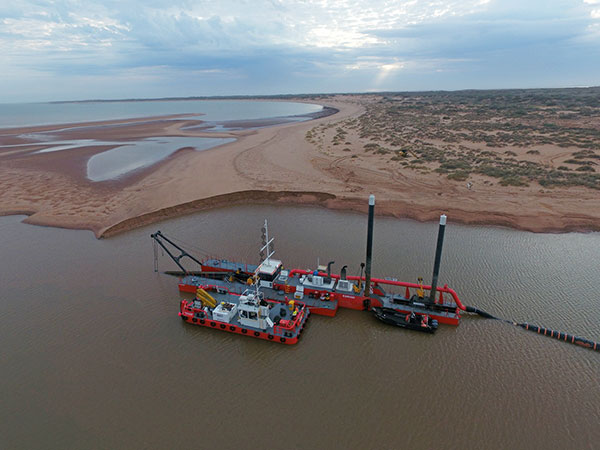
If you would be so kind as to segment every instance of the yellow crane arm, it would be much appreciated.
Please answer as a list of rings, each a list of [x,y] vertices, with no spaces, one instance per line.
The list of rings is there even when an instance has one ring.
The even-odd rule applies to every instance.
[[[207,306],[211,308],[215,308],[217,305],[217,301],[209,294],[204,289],[200,288],[198,288],[196,292],[196,297],[199,301],[200,299],[204,305]]]

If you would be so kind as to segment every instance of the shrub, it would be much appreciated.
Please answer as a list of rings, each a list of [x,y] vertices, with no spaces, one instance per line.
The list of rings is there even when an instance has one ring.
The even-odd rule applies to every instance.
[[[513,176],[506,176],[501,179],[499,183],[503,186],[528,186],[528,183],[523,180],[519,177]]]
[[[460,170],[453,173],[451,173],[446,177],[450,180],[462,181],[466,181],[468,178],[471,172]]]
[[[461,160],[457,159],[452,159],[454,160],[447,160],[440,165],[440,169],[451,170],[462,169],[460,170],[470,169],[471,165],[468,161]]]
[[[488,165],[483,165],[477,169],[477,173],[478,172],[484,175],[497,178],[501,178],[507,175],[509,175],[506,170],[494,166]]]
[[[585,161],[577,159],[570,159],[563,162],[570,164],[583,165],[588,165],[586,166],[593,165],[597,164],[590,161]]]

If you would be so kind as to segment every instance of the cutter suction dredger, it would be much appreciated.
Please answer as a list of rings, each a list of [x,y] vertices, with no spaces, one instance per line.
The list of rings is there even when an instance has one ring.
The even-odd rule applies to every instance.
[[[433,334],[440,324],[458,325],[463,311],[489,319],[500,320],[539,334],[600,352],[600,343],[570,334],[535,325],[500,318],[472,306],[464,306],[455,291],[445,284],[440,287],[438,283],[446,221],[446,216],[441,214],[431,286],[424,285],[422,277],[415,283],[372,277],[371,272],[375,198],[371,195],[369,199],[366,263],[360,263],[361,271],[359,276],[347,276],[347,266],[342,267],[339,275],[332,273],[333,261],[314,270],[284,269],[282,261],[273,258],[273,239],[269,237],[267,220],[263,229],[263,246],[260,253],[262,262],[257,266],[213,258],[197,259],[159,231],[151,235],[155,242],[155,271],[158,271],[157,254],[159,244],[179,267],[182,272],[166,272],[180,277],[179,291],[196,293],[194,300],[181,300],[179,316],[186,322],[286,344],[296,344],[310,313],[334,317],[339,308],[371,311],[381,322],[395,326]],[[188,271],[181,263],[182,258],[188,258],[199,265],[200,271]]]
[[[417,283],[412,283],[373,277],[371,271],[375,198],[370,195],[367,238],[366,264],[361,264],[361,273],[357,276],[347,276],[347,266],[343,266],[339,275],[332,272],[333,261],[314,270],[284,269],[282,261],[273,258],[273,239],[269,235],[267,220],[263,228],[263,246],[260,251],[262,262],[257,266],[217,259],[193,260],[199,264],[201,270],[196,272],[182,271],[179,286],[180,291],[194,293],[209,286],[239,296],[243,295],[249,285],[257,285],[266,300],[288,305],[292,302],[304,305],[313,314],[335,316],[339,308],[373,311],[376,317],[380,318],[372,308],[381,308],[388,313],[395,310],[398,314],[415,316],[414,323],[429,323],[434,320],[441,324],[459,325],[461,310],[466,310],[456,293],[446,285],[437,287],[446,216],[441,216],[432,282],[431,286],[424,285],[421,277]],[[163,239],[180,251],[179,257],[167,250],[167,252],[182,269],[180,258],[191,256],[158,231],[151,236],[166,250]],[[397,320],[397,325],[401,327],[403,321]]]

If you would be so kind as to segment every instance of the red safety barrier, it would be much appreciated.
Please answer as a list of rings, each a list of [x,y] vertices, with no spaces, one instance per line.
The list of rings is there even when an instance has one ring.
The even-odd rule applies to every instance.
[[[371,278],[371,282],[377,284],[400,286],[408,289],[411,288],[418,289],[422,287],[425,290],[431,290],[431,286],[421,285],[414,283],[405,282],[389,280],[385,279]],[[435,290],[441,294],[444,293],[451,295],[458,308],[464,311],[467,309],[462,303],[454,290],[445,285],[444,287],[439,287]],[[290,271],[289,276],[291,277],[297,274],[302,275],[308,275],[314,273],[311,271],[300,269],[294,269]],[[347,276],[346,279],[355,281],[360,280],[364,281],[366,277],[352,276]],[[337,280],[341,276],[333,274],[329,276]],[[319,272],[319,276],[327,276],[326,273]]]

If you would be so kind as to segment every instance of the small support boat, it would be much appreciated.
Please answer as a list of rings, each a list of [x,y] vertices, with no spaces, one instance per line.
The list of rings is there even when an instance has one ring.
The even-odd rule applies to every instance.
[[[186,322],[207,327],[281,343],[286,344],[296,344],[310,314],[308,309],[303,303],[291,301],[287,303],[282,303],[265,300],[256,283],[254,289],[250,288],[245,290],[241,295],[229,291],[220,286],[207,286],[199,287],[195,298],[191,300],[181,300],[179,316]]]
[[[385,323],[403,328],[430,333],[434,334],[438,327],[438,321],[430,318],[428,314],[421,314],[413,312],[406,314],[391,308],[379,307],[373,307],[372,310],[376,318]]]

